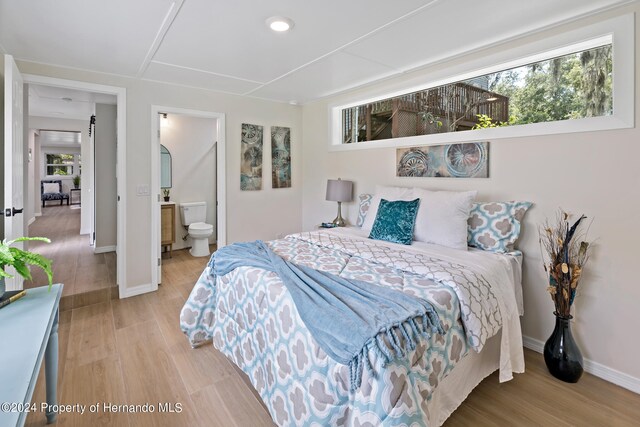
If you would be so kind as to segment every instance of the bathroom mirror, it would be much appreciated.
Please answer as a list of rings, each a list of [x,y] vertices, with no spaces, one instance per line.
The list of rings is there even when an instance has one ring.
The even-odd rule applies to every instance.
[[[172,160],[171,155],[167,148],[163,145],[161,145],[160,155],[161,157],[161,188],[172,188]]]

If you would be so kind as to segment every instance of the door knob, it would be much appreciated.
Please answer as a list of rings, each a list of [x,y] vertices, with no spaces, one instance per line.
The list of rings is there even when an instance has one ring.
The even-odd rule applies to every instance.
[[[10,217],[23,212],[23,209],[17,209],[14,207],[10,208],[6,208],[5,211],[5,215],[6,217]]]

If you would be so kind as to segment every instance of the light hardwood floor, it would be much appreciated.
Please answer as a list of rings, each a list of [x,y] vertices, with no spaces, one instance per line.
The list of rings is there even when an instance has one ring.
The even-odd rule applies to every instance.
[[[89,235],[80,235],[80,216],[81,210],[76,206],[47,206],[42,209],[42,216],[36,218],[35,222],[29,226],[29,236],[48,237],[53,243],[29,242],[29,249],[45,256],[53,261],[53,282],[64,283],[62,307],[77,307],[110,299],[112,293],[116,296],[116,257],[115,252],[94,254],[93,249],[89,244]],[[47,278],[40,268],[32,268],[33,281],[25,282],[24,288],[38,287],[46,284]]]
[[[187,251],[176,251],[173,258],[165,260],[163,266],[163,283],[157,292],[121,300],[114,300],[62,312],[60,322],[59,401],[66,404],[106,402],[115,404],[180,403],[183,409],[181,413],[169,414],[152,413],[140,414],[113,413],[85,414],[62,414],[57,425],[84,426],[108,425],[119,426],[228,426],[248,427],[273,425],[270,417],[249,386],[228,360],[210,345],[192,350],[179,329],[179,311],[206,262],[207,258],[192,258]],[[525,350],[527,372],[509,382],[500,384],[495,373],[480,384],[447,422],[446,426],[625,426],[640,425],[640,396],[587,374],[576,384],[566,384],[552,378],[547,372],[541,355]],[[27,419],[27,426],[45,426],[45,416],[41,413],[31,413]],[[43,372],[41,371],[33,401],[38,403],[44,400]]]

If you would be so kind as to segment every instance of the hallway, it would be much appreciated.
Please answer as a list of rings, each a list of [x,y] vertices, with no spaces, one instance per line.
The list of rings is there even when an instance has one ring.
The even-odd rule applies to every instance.
[[[117,296],[116,277],[116,253],[93,254],[93,249],[89,244],[89,235],[80,235],[80,217],[81,209],[73,206],[53,206],[44,207],[42,216],[36,218],[35,222],[29,226],[29,236],[47,237],[51,240],[50,244],[42,242],[29,242],[29,249],[45,256],[53,261],[53,283],[64,283],[62,306],[69,304],[68,308],[81,306],[109,299],[112,294]],[[39,268],[32,268],[33,280],[24,283],[25,289],[41,286],[47,283],[46,275]],[[84,295],[74,302],[69,297],[73,295]],[[87,302],[87,297],[93,297]]]

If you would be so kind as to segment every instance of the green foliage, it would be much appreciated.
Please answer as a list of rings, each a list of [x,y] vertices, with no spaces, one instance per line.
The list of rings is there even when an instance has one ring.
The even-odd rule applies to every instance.
[[[583,94],[586,112],[586,116],[599,116],[607,113],[611,108],[612,78],[611,80],[612,66],[611,46],[606,46],[601,48],[585,51],[580,56],[582,71],[581,89]]]
[[[79,175],[75,175],[73,178],[73,184],[77,186],[80,184],[81,179]]]
[[[8,241],[4,240],[0,243],[0,276],[9,278],[14,277],[4,270],[5,266],[12,266],[16,271],[20,275],[27,280],[31,280],[32,277],[28,266],[33,265],[42,268],[48,278],[49,288],[51,288],[53,276],[52,269],[52,261],[38,254],[10,246],[16,242],[31,241],[41,241],[50,243],[49,238],[37,237],[21,237],[16,239]]]
[[[611,45],[569,55],[490,75],[489,80],[489,90],[509,97],[509,111],[514,120],[510,120],[510,124],[521,124],[546,122],[605,115],[612,113],[612,70]],[[492,122],[479,123],[478,128],[491,127]]]
[[[541,122],[565,120],[574,112],[581,109],[580,97],[576,89],[576,82],[570,81],[570,69],[579,63],[575,57],[558,64],[556,60],[555,67],[551,65],[554,61],[546,61],[536,68],[530,67],[525,79],[525,86],[514,94],[513,102],[518,106],[519,114],[516,120],[516,124],[537,123]]]
[[[516,117],[511,115],[508,122],[492,121],[494,120],[490,116],[483,114],[477,114],[478,122],[472,129],[494,128],[498,127],[502,127],[514,124]]]
[[[434,124],[438,127],[441,127],[444,123],[440,120],[431,112],[429,112],[423,111],[418,113],[418,114],[421,118],[423,122],[426,122],[430,124]]]

